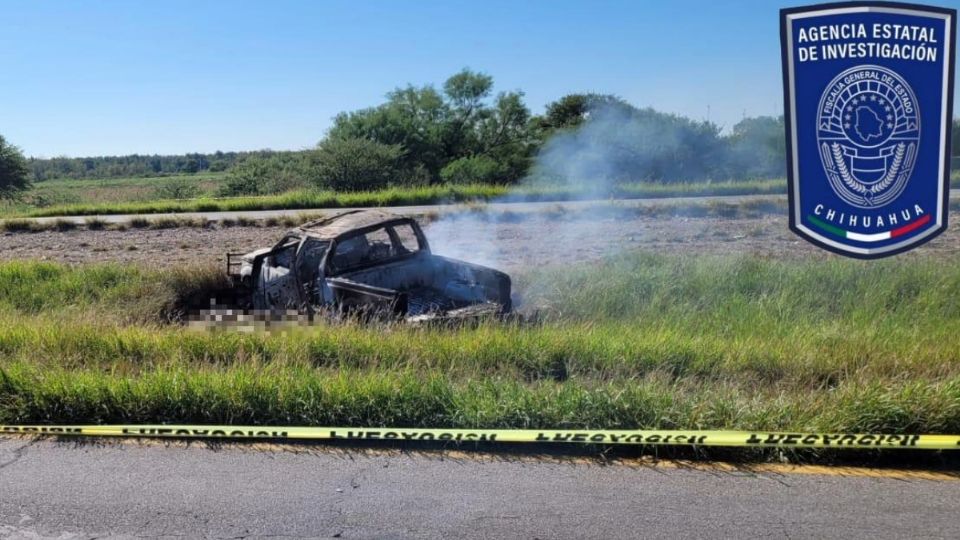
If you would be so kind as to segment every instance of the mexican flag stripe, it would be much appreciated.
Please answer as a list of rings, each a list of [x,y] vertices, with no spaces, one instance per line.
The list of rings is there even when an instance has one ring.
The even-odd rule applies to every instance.
[[[870,234],[865,234],[848,231],[828,223],[812,215],[808,215],[808,220],[821,229],[831,234],[852,240],[863,242],[874,242],[886,240],[902,236],[922,227],[930,221],[930,215],[925,215],[914,222],[892,230],[880,233]]]

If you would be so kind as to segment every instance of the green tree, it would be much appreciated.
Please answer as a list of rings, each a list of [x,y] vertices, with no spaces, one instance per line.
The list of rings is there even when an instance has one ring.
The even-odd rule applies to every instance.
[[[196,157],[192,156],[188,156],[180,170],[188,174],[193,174],[199,171],[201,162]]]
[[[444,92],[447,102],[447,117],[444,121],[444,152],[449,161],[458,157],[475,153],[479,144],[479,133],[473,128],[482,122],[489,112],[486,102],[492,91],[493,80],[490,76],[465,69],[451,77],[444,83]]]
[[[625,182],[650,181],[668,182],[693,181],[718,178],[726,174],[723,168],[726,162],[726,148],[718,126],[708,122],[700,122],[648,108],[638,108],[621,101],[590,107],[587,117],[575,128],[556,130],[545,142],[538,155],[537,166],[533,173],[535,179],[556,183],[566,183],[590,188],[596,186],[598,195],[602,195],[610,185]]]
[[[227,161],[222,159],[217,159],[210,162],[209,172],[222,172],[227,170],[229,166]]]
[[[25,158],[17,147],[10,144],[0,135],[0,198],[9,199],[17,197],[30,187],[29,175],[30,171]]]
[[[444,84],[444,92],[456,110],[467,113],[482,107],[483,100],[489,96],[493,87],[493,78],[485,74],[465,69],[446,80]]]
[[[767,178],[775,176],[784,176],[786,172],[785,159],[785,129],[782,117],[761,116],[752,118],[745,118],[734,126],[731,134],[727,137],[728,151],[728,161],[726,167],[728,176],[742,178]]]
[[[390,145],[363,138],[331,138],[322,142],[311,159],[312,178],[319,187],[341,191],[377,189],[404,182],[411,173],[403,164],[404,153],[402,147],[396,144]]]
[[[423,168],[432,176],[436,175],[446,162],[444,143],[445,122],[449,113],[447,106],[442,97],[436,90],[430,87],[417,88],[410,86],[388,93],[387,102],[379,106],[349,113],[342,113],[337,116],[326,140],[364,139],[385,145],[402,147],[405,151],[401,159],[402,166],[407,169]]]
[[[531,126],[530,115],[520,92],[502,93],[493,98],[493,79],[488,75],[465,69],[449,78],[444,84],[442,93],[430,86],[400,88],[388,94],[386,103],[375,107],[338,115],[325,141],[356,139],[364,139],[384,145],[403,148],[398,162],[403,173],[390,182],[420,182],[424,177],[433,182],[444,180],[442,172],[449,164],[462,158],[484,156],[496,162],[503,176],[497,181],[509,182],[522,177],[527,170],[536,142]]]
[[[441,177],[444,182],[453,184],[496,183],[501,182],[508,173],[505,165],[487,156],[480,155],[460,158],[449,163],[441,172]]]
[[[587,118],[591,109],[608,106],[618,106],[623,107],[629,105],[623,100],[613,95],[590,93],[578,93],[576,94],[569,94],[547,105],[545,115],[537,119],[541,128],[549,130],[563,129],[576,127],[583,123]]]
[[[229,170],[227,177],[219,192],[221,196],[256,195],[274,194],[310,187],[313,172],[306,154],[299,152],[284,152],[261,155],[251,154]]]

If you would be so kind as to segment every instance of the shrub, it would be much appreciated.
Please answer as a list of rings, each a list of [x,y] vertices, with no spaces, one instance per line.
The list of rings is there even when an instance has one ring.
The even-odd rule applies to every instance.
[[[20,219],[4,220],[0,226],[6,232],[38,232],[42,229],[39,223],[32,220]]]
[[[180,200],[196,198],[201,194],[200,188],[192,181],[186,178],[173,178],[159,186],[155,190],[155,196],[160,199],[167,199]]]
[[[71,220],[67,219],[58,219],[54,221],[53,226],[54,229],[60,232],[64,232],[76,229],[77,228],[77,224]]]
[[[30,187],[29,172],[26,161],[18,147],[8,144],[4,138],[0,135],[0,199],[7,198],[14,198]]]
[[[488,156],[481,155],[461,158],[453,161],[441,170],[440,175],[444,182],[455,184],[476,184],[480,183],[489,184],[502,182],[508,172],[504,166]]]
[[[220,196],[258,195],[275,194],[307,187],[312,174],[309,168],[307,156],[302,153],[294,153],[290,152],[266,157],[257,155],[250,156],[230,169],[226,179],[219,191]]]
[[[86,229],[95,231],[102,230],[106,228],[107,223],[104,219],[96,217],[90,217],[85,220]]]
[[[401,145],[389,145],[362,138],[347,138],[343,139],[327,139],[320,144],[311,161],[316,165],[313,169],[315,181],[319,187],[342,191],[356,191],[378,189],[386,187],[392,183],[403,183],[408,176],[401,164],[403,153]]]

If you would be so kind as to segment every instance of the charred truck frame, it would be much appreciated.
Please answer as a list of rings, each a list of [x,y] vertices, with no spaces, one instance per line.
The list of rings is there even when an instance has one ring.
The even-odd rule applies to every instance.
[[[311,222],[291,230],[273,247],[242,254],[227,254],[228,271],[251,308],[263,310],[331,311],[337,313],[391,314],[409,319],[451,318],[484,314],[502,314],[511,311],[511,280],[505,273],[493,269],[433,254],[420,226],[414,219],[376,210],[356,210]]]

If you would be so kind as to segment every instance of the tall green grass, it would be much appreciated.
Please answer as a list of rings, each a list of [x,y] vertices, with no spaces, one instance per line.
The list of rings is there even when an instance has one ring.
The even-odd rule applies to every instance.
[[[136,267],[113,264],[99,264],[73,267],[56,263],[29,261],[12,261],[0,264],[0,314],[18,317],[28,315],[57,315],[71,321],[99,320],[117,324],[133,323],[159,324],[177,320],[187,305],[211,291],[222,290],[230,284],[219,268],[209,266],[173,269],[162,273],[148,272]],[[50,322],[50,329],[56,331],[56,323]],[[37,323],[37,328],[43,328],[47,323]],[[6,326],[14,327],[15,323],[11,322]]]
[[[955,261],[909,255],[890,260],[868,262],[834,259],[786,262],[752,257],[689,257],[633,253],[593,265],[539,270],[514,277],[526,309],[542,313],[537,323],[490,323],[456,329],[326,323],[265,333],[247,333],[225,328],[198,330],[170,322],[170,309],[219,284],[214,270],[197,277],[109,265],[70,267],[41,263],[0,264],[0,422],[196,422],[477,427],[710,428],[846,431],[960,432],[960,267]]]
[[[960,379],[955,377],[938,382],[906,381],[894,385],[884,381],[859,381],[840,385],[825,393],[808,390],[751,388],[731,382],[694,380],[678,382],[662,378],[609,381],[526,382],[495,377],[470,382],[435,373],[324,370],[286,366],[233,366],[225,368],[166,366],[134,376],[120,372],[105,373],[83,369],[40,369],[21,362],[6,367],[0,377],[4,422],[61,422],[68,423],[165,422],[285,425],[500,428],[610,428],[807,430],[825,432],[956,432],[960,427],[955,404],[960,398]]]

